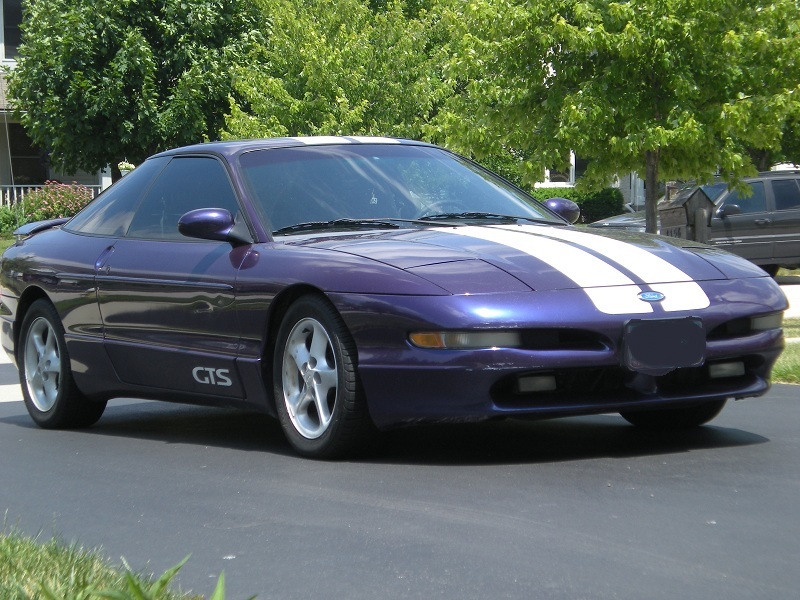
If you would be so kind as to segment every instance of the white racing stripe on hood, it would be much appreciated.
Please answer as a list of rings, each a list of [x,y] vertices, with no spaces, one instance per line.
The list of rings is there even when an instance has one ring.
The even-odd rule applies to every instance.
[[[654,291],[659,291],[665,295],[665,299],[659,303],[662,309],[668,312],[708,308],[710,301],[700,286],[687,274],[665,260],[642,248],[622,241],[602,236],[569,229],[562,229],[526,226],[499,226],[496,228],[514,231],[515,227],[533,235],[563,240],[583,247],[596,252],[622,266],[646,283]]]
[[[644,314],[653,312],[652,306],[639,300],[631,290],[635,283],[630,278],[613,266],[582,249],[560,241],[541,236],[534,236],[523,230],[511,230],[487,227],[464,226],[451,229],[440,229],[436,232],[444,232],[462,236],[476,238],[513,248],[531,256],[547,264],[571,280],[587,294],[597,309],[607,314]]]
[[[666,298],[657,305],[667,312],[706,308],[711,303],[704,292],[689,276],[670,264],[644,250],[628,244],[569,230],[550,230],[543,227],[510,226],[482,227],[467,226],[437,231],[481,239],[519,250],[547,264],[571,280],[585,292],[598,310],[607,314],[645,314],[654,312],[651,303],[640,301],[633,289],[643,289],[615,266],[576,245],[581,245],[607,257],[611,261],[622,264],[631,272],[645,281],[649,280],[669,282],[648,286],[652,289],[664,293]]]
[[[522,226],[499,226],[496,228],[512,230],[516,228],[527,233],[558,239],[570,242],[596,252],[622,266],[646,283],[679,282],[687,282],[692,281],[691,277],[673,265],[650,252],[636,245],[594,234],[568,229]]]
[[[663,310],[669,312],[704,309],[710,306],[710,300],[700,286],[694,282],[678,282],[674,283],[669,283],[653,284],[649,286],[651,290],[660,292],[665,295],[665,299],[659,303]]]
[[[608,263],[577,247],[541,236],[534,236],[523,230],[511,230],[489,227],[464,226],[455,228],[436,230],[443,232],[485,240],[512,248],[536,258],[549,265],[576,283],[579,287],[588,288],[601,286],[630,285],[634,283],[629,277]]]

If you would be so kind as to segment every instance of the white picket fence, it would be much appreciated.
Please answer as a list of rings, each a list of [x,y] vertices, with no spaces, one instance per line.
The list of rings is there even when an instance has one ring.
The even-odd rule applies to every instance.
[[[0,185],[0,206],[12,206],[19,202],[28,194],[42,188],[42,185]],[[87,185],[86,187],[92,191],[92,197],[96,197],[101,190],[101,185]]]

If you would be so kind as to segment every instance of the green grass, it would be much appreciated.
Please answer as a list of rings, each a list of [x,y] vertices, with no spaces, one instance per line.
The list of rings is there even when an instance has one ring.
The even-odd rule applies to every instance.
[[[793,319],[785,319],[783,325],[784,334],[785,338],[800,338],[800,318],[795,318]]]
[[[787,341],[786,347],[777,362],[772,373],[772,381],[775,383],[781,383],[800,384],[800,319],[788,319],[784,321],[784,335],[787,340],[794,338],[799,341]]]
[[[73,544],[68,545],[54,539],[42,543],[37,539],[23,536],[14,531],[0,531],[0,599],[5,600],[91,600],[111,599],[116,600],[201,600],[203,596],[172,591],[168,586],[186,560],[169,570],[157,579],[132,572],[127,568],[115,568],[98,551],[88,551]],[[210,600],[224,600],[224,574],[221,574]]]
[[[8,234],[0,234],[0,253],[1,253],[10,246],[14,243],[14,239],[12,235]]]

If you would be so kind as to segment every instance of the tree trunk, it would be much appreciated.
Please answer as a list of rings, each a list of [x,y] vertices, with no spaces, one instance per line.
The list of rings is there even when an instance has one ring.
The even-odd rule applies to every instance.
[[[763,149],[749,149],[748,152],[751,160],[759,172],[764,171],[768,171],[774,162],[775,158],[772,151]]]
[[[112,183],[118,181],[122,176],[119,168],[118,167],[118,161],[115,160],[111,163],[110,168],[111,166]]]
[[[645,203],[646,223],[646,231],[649,233],[658,233],[658,215],[657,211],[658,189],[658,173],[660,150],[646,151]]]

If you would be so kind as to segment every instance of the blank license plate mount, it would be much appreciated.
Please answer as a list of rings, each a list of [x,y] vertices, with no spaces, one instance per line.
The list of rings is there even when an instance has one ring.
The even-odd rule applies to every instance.
[[[702,365],[705,359],[706,338],[702,320],[695,317],[647,320],[641,319],[630,320],[625,326],[623,344],[624,353],[623,360],[625,366],[634,371],[657,375],[666,373],[678,368],[694,367]]]

